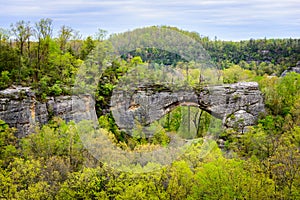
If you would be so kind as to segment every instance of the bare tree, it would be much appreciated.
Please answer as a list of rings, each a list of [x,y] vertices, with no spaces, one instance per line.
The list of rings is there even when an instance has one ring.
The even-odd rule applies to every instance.
[[[99,41],[103,41],[106,37],[108,32],[105,30],[99,28],[96,34],[95,35],[95,40]]]
[[[15,23],[17,24],[11,24],[11,30],[14,35],[19,46],[20,51],[20,55],[23,56],[24,48],[26,42],[30,37],[32,34],[32,29],[30,25],[30,22],[26,22],[22,20],[17,22]]]

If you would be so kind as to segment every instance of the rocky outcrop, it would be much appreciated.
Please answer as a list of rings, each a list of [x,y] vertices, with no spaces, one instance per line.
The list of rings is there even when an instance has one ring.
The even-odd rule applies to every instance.
[[[297,66],[291,67],[290,67],[281,74],[281,77],[287,76],[285,75],[290,72],[295,72],[300,74],[300,61],[298,61],[296,65]]]
[[[216,117],[222,119],[224,127],[231,128],[238,128],[242,130],[246,127],[256,124],[259,114],[264,111],[263,98],[257,83],[250,82],[248,83],[241,83],[202,87],[197,89],[190,89],[184,88],[173,90],[167,88],[161,87],[142,86],[132,92],[133,93],[121,90],[114,90],[111,100],[111,109],[116,122],[120,129],[126,131],[130,134],[135,125],[136,120],[142,124],[147,125],[159,119],[179,105],[186,105],[199,107]],[[73,120],[76,122],[83,120],[92,120],[97,123],[97,118],[95,110],[95,103],[93,99],[90,95],[49,97],[43,102],[36,100],[36,96],[30,88],[20,87],[0,91],[0,118],[13,127],[17,127],[17,136],[22,137],[34,131],[34,126],[46,124],[53,116],[57,116],[67,121]]]
[[[34,127],[37,125],[41,125],[45,124],[54,116],[60,117],[65,120],[68,121],[74,120],[76,122],[86,119],[87,120],[92,120],[96,122],[97,118],[95,110],[95,103],[92,97],[88,95],[74,96],[69,96],[49,97],[43,102],[36,100],[35,94],[30,88],[24,87],[16,87],[12,89],[8,89],[0,91],[0,119],[4,120],[8,124],[12,127],[17,127],[17,136],[22,137],[34,131]]]
[[[144,125],[148,125],[154,121],[159,119],[176,107],[180,105],[187,105],[196,106],[206,111],[216,117],[223,120],[223,125],[228,128],[238,128],[242,130],[248,126],[254,125],[257,121],[260,112],[264,112],[263,96],[259,90],[257,82],[245,82],[243,83],[229,84],[218,86],[208,86],[198,89],[180,89],[171,91],[166,88],[158,91],[156,88],[146,87],[141,87],[133,92],[129,92],[121,90],[115,90],[111,99],[111,109],[116,122],[119,128],[129,133],[135,126],[135,120]]]

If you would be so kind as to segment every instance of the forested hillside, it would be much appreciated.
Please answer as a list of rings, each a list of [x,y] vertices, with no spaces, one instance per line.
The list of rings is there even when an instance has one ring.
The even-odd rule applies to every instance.
[[[235,83],[241,81],[257,81],[264,96],[266,112],[261,115],[256,126],[248,127],[248,131],[241,133],[238,128],[222,129],[221,122],[203,110],[182,106],[175,109],[159,121],[151,125],[157,130],[152,138],[146,138],[140,125],[135,129],[132,137],[119,130],[109,109],[111,96],[114,88],[128,71],[141,68],[143,73],[147,75],[146,67],[153,63],[154,68],[160,69],[166,67],[182,72],[184,80],[194,88],[207,81],[195,67],[195,63],[189,62],[176,54],[154,48],[136,49],[116,59],[108,56],[111,51],[110,38],[117,35],[108,36],[106,31],[99,29],[95,35],[83,38],[79,32],[67,26],[62,26],[58,33],[53,33],[52,19],[43,19],[34,23],[19,21],[12,24],[10,30],[0,29],[0,89],[21,85],[33,88],[41,102],[49,96],[69,95],[74,93],[73,89],[80,67],[92,57],[94,51],[103,59],[96,64],[100,68],[109,62],[108,67],[103,71],[96,89],[96,107],[100,129],[114,144],[124,151],[133,152],[150,151],[168,146],[172,142],[170,135],[186,132],[186,127],[179,127],[185,115],[194,124],[197,138],[183,154],[170,165],[161,166],[155,171],[147,170],[157,163],[149,163],[144,166],[138,164],[129,166],[127,170],[116,169],[96,159],[85,147],[78,133],[85,124],[76,124],[72,121],[66,122],[54,116],[47,125],[36,127],[34,133],[22,138],[15,138],[16,129],[7,125],[4,121],[0,120],[0,199],[185,199],[300,199],[300,74],[292,72],[283,77],[279,77],[286,68],[295,66],[300,59],[300,39],[253,39],[238,42],[213,40],[194,32],[189,32],[173,27],[163,27],[188,36],[199,42],[209,54],[212,62],[216,67],[217,74],[210,75],[222,83]],[[202,146],[210,134],[216,139],[209,143],[210,151],[202,157]],[[103,141],[93,139],[95,144],[101,146]],[[154,29],[158,27],[148,27]]]

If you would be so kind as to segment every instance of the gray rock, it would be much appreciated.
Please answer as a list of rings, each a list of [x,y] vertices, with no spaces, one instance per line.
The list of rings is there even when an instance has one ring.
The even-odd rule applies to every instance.
[[[229,128],[238,128],[242,130],[246,127],[256,124],[259,113],[264,112],[263,98],[257,83],[250,82],[248,83],[240,83],[215,86],[208,86],[197,90],[184,88],[175,90],[165,89],[157,91],[154,88],[142,87],[132,92],[120,90],[114,90],[111,100],[111,109],[116,122],[120,129],[130,133],[135,126],[135,120],[144,125],[148,125],[153,122],[159,119],[179,105],[187,105],[199,107],[216,117],[222,120],[224,127]],[[17,136],[22,137],[34,131],[33,128],[37,125],[42,125],[47,123],[51,117],[56,116],[60,117],[67,121],[73,120],[76,122],[86,119],[97,123],[97,118],[95,110],[95,101],[90,95],[50,97],[44,102],[37,101],[33,91],[29,88],[21,87],[16,87],[0,91],[0,118],[13,127],[17,127]]]
[[[32,132],[36,125],[42,125],[47,123],[51,117],[55,116],[60,117],[68,122],[69,121],[73,120],[76,122],[83,120],[91,120],[97,123],[97,118],[95,110],[95,101],[91,96],[87,95],[73,96],[69,96],[49,97],[45,102],[41,102],[36,99],[34,92],[27,87],[16,87],[0,91],[0,119],[4,120],[8,124],[12,127],[17,127],[17,137],[23,137]]]
[[[223,120],[223,127],[244,129],[244,127],[250,126],[256,124],[259,114],[265,111],[264,108],[263,97],[258,87],[258,84],[254,82],[240,82],[242,83],[219,85],[221,86],[208,86],[199,90],[191,89],[182,89],[171,91],[164,90],[162,91],[156,91],[152,88],[145,89],[141,88],[132,92],[128,92],[120,90],[115,90],[111,99],[111,109],[116,122],[119,128],[131,134],[131,130],[135,127],[135,121],[137,121],[143,125],[147,125],[159,119],[176,107],[180,105],[189,105],[198,107],[206,111],[216,117]]]
[[[300,74],[300,61],[298,61],[296,65],[297,66],[291,67],[290,67],[281,74],[281,77],[283,77],[287,75],[287,73],[291,72],[295,72]]]

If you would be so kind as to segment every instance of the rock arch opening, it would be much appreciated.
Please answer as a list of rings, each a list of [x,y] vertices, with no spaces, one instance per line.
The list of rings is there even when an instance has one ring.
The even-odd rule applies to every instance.
[[[111,111],[119,128],[130,134],[135,125],[136,120],[143,125],[147,125],[161,118],[170,112],[171,108],[177,107],[181,104],[189,104],[197,106],[214,116],[222,120],[222,125],[228,128],[232,128],[237,126],[242,129],[248,126],[256,124],[259,114],[264,111],[263,97],[258,87],[258,84],[254,82],[242,82],[244,83],[229,84],[203,87],[201,91],[189,90],[175,90],[171,92],[167,91],[156,91],[147,87],[147,91],[140,89],[129,94],[121,90],[115,90],[111,99]],[[129,109],[132,101],[139,106],[134,109]]]

